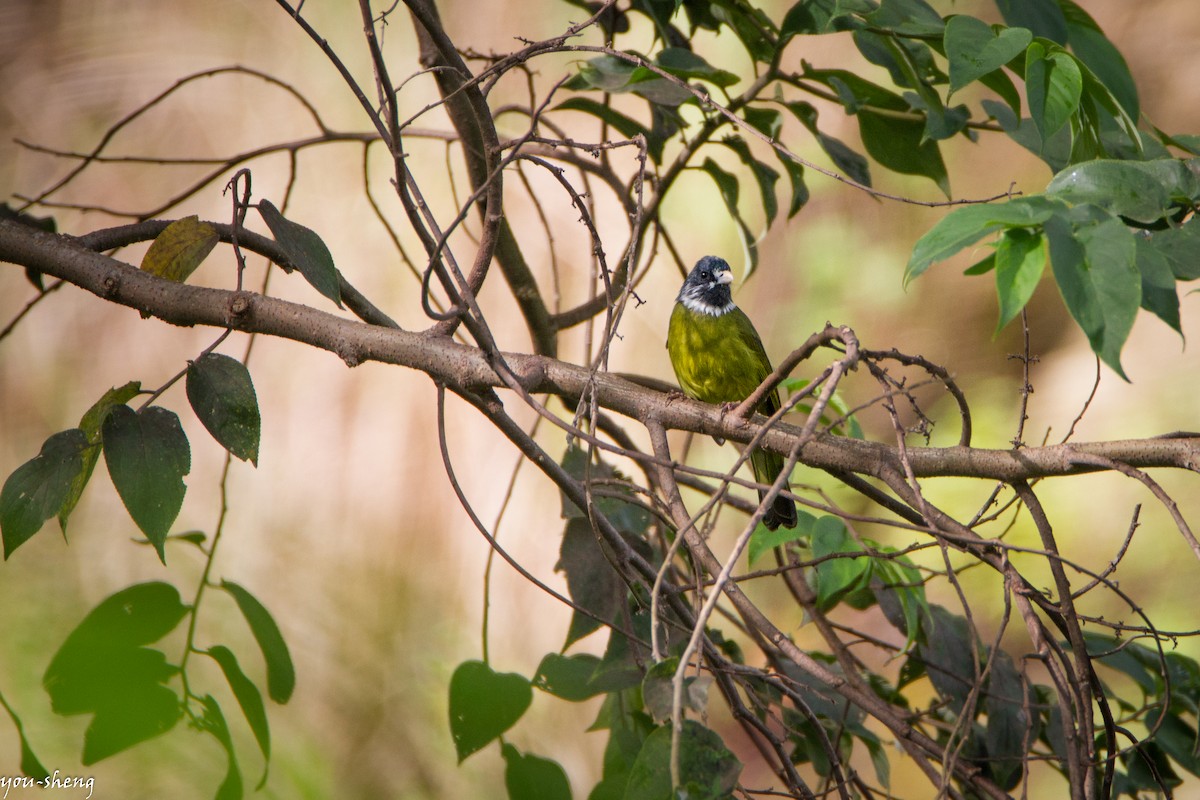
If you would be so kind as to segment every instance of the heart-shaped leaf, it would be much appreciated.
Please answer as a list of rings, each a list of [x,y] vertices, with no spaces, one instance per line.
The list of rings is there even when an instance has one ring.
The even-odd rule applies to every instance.
[[[471,660],[461,663],[451,678],[449,696],[450,728],[460,762],[498,737],[519,720],[532,701],[532,691],[529,681],[521,675],[510,673],[497,673],[483,662]]]
[[[200,420],[217,441],[233,455],[257,465],[261,424],[260,413],[254,387],[247,368],[239,360],[217,353],[208,353],[190,364],[187,370],[186,389],[189,401]]]
[[[164,545],[166,537],[180,510],[186,490],[182,477],[190,472],[190,447],[177,415],[165,408],[152,406],[138,413],[123,403],[111,409],[103,424],[102,431],[105,458],[112,481],[128,511],[158,552],[165,564]]]

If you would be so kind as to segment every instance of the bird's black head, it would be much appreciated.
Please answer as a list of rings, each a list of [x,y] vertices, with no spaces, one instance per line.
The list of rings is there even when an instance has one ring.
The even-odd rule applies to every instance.
[[[722,259],[714,256],[706,256],[700,259],[688,275],[677,297],[678,301],[694,312],[719,316],[735,308],[731,295],[730,285],[733,279],[731,269],[728,263]]]

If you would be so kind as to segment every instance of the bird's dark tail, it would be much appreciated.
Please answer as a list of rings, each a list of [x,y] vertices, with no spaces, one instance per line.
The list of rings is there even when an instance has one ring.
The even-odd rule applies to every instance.
[[[798,523],[797,509],[793,500],[780,494],[774,500],[763,516],[763,524],[770,530],[775,530],[781,526],[788,528],[795,528]],[[760,494],[760,503],[767,493],[763,490]],[[782,491],[788,491],[790,487],[785,484]]]
[[[781,526],[792,529],[799,523],[795,502],[781,493],[776,497],[763,516],[763,524],[770,530],[774,530]],[[780,455],[757,449],[751,455],[750,461],[757,482],[768,484],[773,483],[784,467],[784,460]],[[766,497],[766,490],[759,490],[760,502]],[[786,482],[783,487],[784,492],[791,490]]]

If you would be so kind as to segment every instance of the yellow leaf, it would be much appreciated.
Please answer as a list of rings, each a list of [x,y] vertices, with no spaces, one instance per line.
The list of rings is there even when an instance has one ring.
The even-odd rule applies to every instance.
[[[210,225],[199,221],[197,216],[193,215],[176,221],[167,226],[152,243],[141,263],[141,268],[150,273],[182,284],[189,277],[212,250],[220,239],[217,230]]]

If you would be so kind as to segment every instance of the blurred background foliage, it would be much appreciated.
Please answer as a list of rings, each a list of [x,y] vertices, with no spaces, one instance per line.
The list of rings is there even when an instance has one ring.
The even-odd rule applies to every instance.
[[[422,375],[371,363],[349,370],[334,355],[261,338],[249,362],[264,415],[260,469],[236,462],[229,500],[232,516],[215,571],[253,589],[278,619],[297,665],[298,689],[290,705],[271,708],[275,755],[264,798],[490,797],[504,764],[492,747],[458,769],[446,722],[446,689],[454,664],[478,655],[487,547],[454,499],[436,452],[431,385]],[[107,127],[187,73],[233,63],[275,74],[312,98],[333,129],[362,130],[361,114],[329,65],[274,3],[221,0],[171,4],[6,0],[0,17],[0,189],[29,195],[63,175],[70,163],[14,142],[89,151]],[[962,277],[970,252],[902,289],[901,277],[910,248],[946,211],[882,202],[810,173],[811,202],[796,218],[767,232],[758,271],[735,295],[777,359],[827,321],[853,326],[864,345],[919,353],[949,368],[974,404],[977,445],[1005,448],[1013,433],[1021,380],[1019,323],[992,338],[996,312],[991,281]],[[205,797],[224,772],[221,754],[194,751],[195,738],[181,728],[87,769],[78,766],[84,719],[54,717],[39,683],[50,656],[85,612],[121,586],[164,577],[153,549],[124,544],[137,533],[101,472],[75,514],[68,547],[58,534],[35,537],[0,572],[0,687],[21,714],[29,736],[48,768],[96,775],[98,797]],[[210,332],[176,328],[85,297],[67,287],[0,344],[0,465],[28,460],[49,432],[70,427],[103,390],[135,378],[155,386],[211,340]],[[416,291],[364,199],[361,145],[344,144],[303,153],[288,216],[322,233],[342,271],[404,327],[423,326]],[[295,99],[243,76],[201,79],[122,132],[114,154],[216,156],[316,133]],[[1200,18],[1188,2],[1089,0],[1084,5],[1125,55],[1141,93],[1143,114],[1163,131],[1200,130],[1200,84],[1195,81]],[[1164,323],[1141,313],[1125,350],[1129,385],[1107,370],[1075,440],[1134,437],[1197,428],[1196,357]],[[1051,284],[1044,282],[1029,306],[1034,388],[1025,440],[1061,439],[1091,392],[1096,361]],[[1104,565],[1130,525],[1126,510],[1150,498],[1139,485],[1114,475],[1041,486],[1063,550],[1096,568]],[[1120,582],[1163,628],[1195,628],[1193,560],[1164,513],[1149,502]],[[543,653],[560,648],[570,614],[504,566],[492,572],[490,656],[497,669],[532,675]],[[456,43],[486,53],[558,33],[581,13],[563,2],[447,0],[440,11]],[[565,767],[578,793],[597,781],[604,736],[582,733],[595,712],[540,695],[509,741],[551,755]],[[485,522],[496,519],[517,456],[474,411],[451,399],[451,447],[463,485]],[[988,197],[1010,188],[1040,191],[1051,175],[1043,163],[998,134],[979,149],[959,137],[942,144],[956,197]],[[522,564],[554,585],[561,526],[554,489],[530,470],[518,476],[499,536]],[[660,268],[642,283],[612,352],[612,369],[670,379],[663,338],[679,276]],[[154,206],[208,167],[109,164],[88,172],[59,199],[133,211]],[[687,258],[740,251],[735,228],[706,175],[687,175],[664,209],[666,221],[689,232]],[[175,529],[212,529],[222,454],[185,415],[194,447],[188,497]],[[369,72],[358,16],[343,3],[308,1],[303,11],[359,75]],[[794,57],[832,68],[868,69],[845,34],[792,44]],[[253,649],[248,634],[227,598],[202,619],[216,640]],[[288,158],[279,155],[254,163],[254,191],[260,197],[283,197]],[[0,320],[11,319],[33,294],[20,270],[0,270]],[[498,300],[489,317],[509,350],[528,346],[517,310]],[[588,246],[572,208],[553,202],[544,209],[557,241]],[[938,200],[933,184],[878,171],[875,185],[898,194]],[[930,497],[952,510],[978,504],[978,489],[947,482],[930,486]],[[177,547],[169,570],[177,586],[193,585],[203,564],[198,554]],[[180,211],[226,221],[229,202],[211,187]],[[510,182],[508,216],[518,231],[539,224],[535,208]],[[60,231],[79,232],[114,223],[102,213],[56,212]],[[821,116],[824,131],[857,146],[857,125],[830,106]],[[587,273],[562,264],[559,288],[565,306],[587,292]],[[371,165],[373,191],[388,214],[400,217],[381,157]],[[400,96],[412,113],[437,98],[433,82],[417,79]],[[723,467],[731,452],[697,439],[690,458],[699,466]],[[445,143],[408,139],[416,163],[445,164]],[[11,728],[0,724],[0,771],[15,772],[18,747]],[[406,24],[386,32],[388,51],[411,56],[416,45]],[[549,81],[567,73],[573,59],[559,55],[534,66]],[[1200,335],[1195,296],[1182,298],[1185,339]],[[797,126],[788,147],[821,164],[824,158]],[[234,724],[247,775],[256,775],[250,732]],[[492,104],[524,100],[524,87],[511,80],[496,87]],[[978,570],[963,575],[965,589],[992,592],[995,577]],[[1164,487],[1198,511],[1180,475],[1163,475]],[[584,351],[579,329],[568,334],[559,356],[576,361]],[[311,298],[300,282],[276,280],[272,288],[283,297]],[[875,395],[871,383],[843,384],[852,406]],[[996,18],[992,3],[960,1],[952,9]],[[883,416],[862,420],[869,437],[892,437]],[[616,235],[624,224],[615,205],[598,220]],[[948,445],[958,434],[951,420],[933,438]],[[781,613],[803,645],[799,613]],[[764,10],[779,20],[789,4],[764,2]],[[745,58],[731,41],[729,59]],[[450,209],[454,197],[430,198]]]

